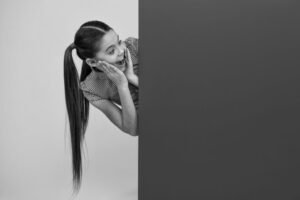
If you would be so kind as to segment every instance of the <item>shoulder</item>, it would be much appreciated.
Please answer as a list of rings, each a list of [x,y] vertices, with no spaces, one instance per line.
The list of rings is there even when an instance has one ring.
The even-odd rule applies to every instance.
[[[104,79],[100,79],[94,75],[90,75],[92,76],[88,76],[84,81],[80,82],[79,87],[80,85],[80,90],[82,91],[84,96],[90,101],[93,101],[103,99],[107,99],[109,98],[110,90],[111,85],[108,80]]]
[[[130,36],[131,37],[127,37],[125,40],[125,42],[132,44],[134,43],[138,43],[138,38]]]
[[[129,37],[124,40],[124,41],[132,56],[133,64],[137,64],[138,62],[138,50],[139,52],[138,45],[138,38],[133,37]]]
[[[126,43],[127,47],[132,48],[137,52],[138,50],[138,38],[132,37],[127,37],[124,42]]]

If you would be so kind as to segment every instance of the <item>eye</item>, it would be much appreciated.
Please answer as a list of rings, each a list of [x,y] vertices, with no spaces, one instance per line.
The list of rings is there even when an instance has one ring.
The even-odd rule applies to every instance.
[[[110,55],[114,53],[114,49],[108,53],[110,54]]]
[[[115,50],[114,52],[115,49],[114,49],[108,53],[111,55],[114,54]],[[119,40],[119,44],[123,43],[122,42],[122,40]]]

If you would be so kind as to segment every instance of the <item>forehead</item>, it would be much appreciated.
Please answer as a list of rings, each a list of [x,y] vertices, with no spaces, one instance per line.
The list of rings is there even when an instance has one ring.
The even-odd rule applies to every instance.
[[[111,30],[107,32],[102,38],[100,44],[100,51],[105,52],[108,47],[114,44],[115,44],[116,41],[118,41],[118,37],[116,33],[114,32],[116,31]]]

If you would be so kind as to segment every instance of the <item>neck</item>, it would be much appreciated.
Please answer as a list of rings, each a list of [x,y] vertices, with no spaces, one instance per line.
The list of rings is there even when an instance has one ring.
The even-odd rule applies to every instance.
[[[106,77],[105,71],[104,73],[103,71],[96,68],[94,68],[93,73],[95,76],[101,79],[104,79],[102,78]]]

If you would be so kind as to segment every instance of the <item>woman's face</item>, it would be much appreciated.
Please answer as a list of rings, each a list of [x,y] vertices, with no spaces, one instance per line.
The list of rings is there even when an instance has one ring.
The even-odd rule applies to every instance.
[[[123,72],[126,68],[126,62],[124,62],[126,46],[124,42],[120,39],[118,34],[116,34],[114,30],[110,30],[103,36],[100,44],[100,50],[96,55],[96,59],[99,61],[105,61],[115,66],[121,70]],[[99,64],[97,68],[102,68]]]

